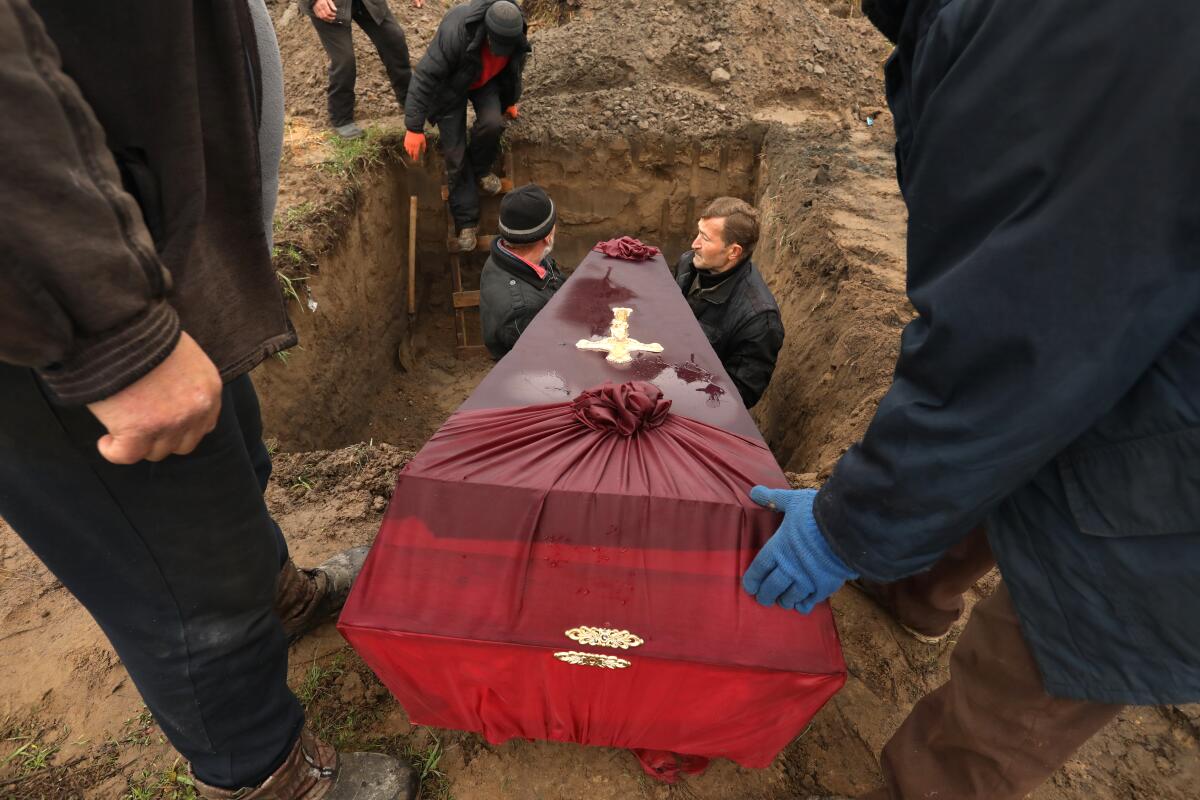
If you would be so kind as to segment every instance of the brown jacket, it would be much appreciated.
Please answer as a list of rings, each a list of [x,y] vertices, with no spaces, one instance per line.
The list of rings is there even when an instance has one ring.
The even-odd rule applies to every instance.
[[[0,0],[0,193],[0,361],[36,368],[48,389],[61,404],[83,404],[107,397],[146,374],[172,351],[182,328],[200,344],[227,380],[248,371],[267,356],[296,342],[271,265],[262,219],[257,134],[257,53],[246,5],[238,0],[169,0],[87,3],[65,0]]]

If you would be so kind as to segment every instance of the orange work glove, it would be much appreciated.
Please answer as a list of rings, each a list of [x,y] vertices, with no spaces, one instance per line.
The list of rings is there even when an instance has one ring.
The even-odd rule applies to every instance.
[[[426,139],[425,134],[407,131],[404,141],[404,147],[409,156],[414,162],[419,160],[426,147]]]
[[[514,103],[514,104],[507,108],[504,113],[511,119],[516,119],[519,115],[519,104]]]

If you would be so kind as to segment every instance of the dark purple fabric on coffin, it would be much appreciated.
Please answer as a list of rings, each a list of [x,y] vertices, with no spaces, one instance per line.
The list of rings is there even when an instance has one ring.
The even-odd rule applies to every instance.
[[[629,263],[591,252],[526,330],[513,348],[486,377],[460,410],[525,406],[569,400],[607,381],[617,384],[638,380],[656,384],[672,402],[671,412],[760,441],[761,436],[660,255],[648,262]],[[630,307],[629,336],[644,343],[659,343],[665,347],[663,354],[637,354],[629,365],[611,365],[602,353],[581,351],[574,346],[581,339],[607,336],[614,306]]]
[[[625,236],[619,238],[600,242],[595,245],[593,250],[614,258],[629,261],[640,262],[649,260],[661,253],[658,248],[645,244],[633,237]]]

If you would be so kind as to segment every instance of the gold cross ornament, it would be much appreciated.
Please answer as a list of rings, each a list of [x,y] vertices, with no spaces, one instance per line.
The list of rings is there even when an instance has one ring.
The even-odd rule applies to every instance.
[[[659,353],[663,352],[663,345],[656,343],[643,343],[628,337],[628,318],[634,309],[617,307],[612,309],[614,314],[609,337],[595,341],[583,339],[577,342],[576,347],[582,350],[607,352],[606,361],[616,364],[623,364],[631,362],[633,352],[646,352]]]

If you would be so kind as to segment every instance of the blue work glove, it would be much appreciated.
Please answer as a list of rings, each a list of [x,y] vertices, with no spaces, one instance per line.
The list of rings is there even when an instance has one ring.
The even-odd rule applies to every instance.
[[[829,547],[815,520],[812,509],[817,492],[811,489],[787,490],[754,486],[749,497],[758,504],[785,514],[781,525],[756,556],[743,577],[743,587],[763,605],[768,606],[776,603],[785,608],[807,613],[817,604],[831,595],[847,581],[859,577]]]

